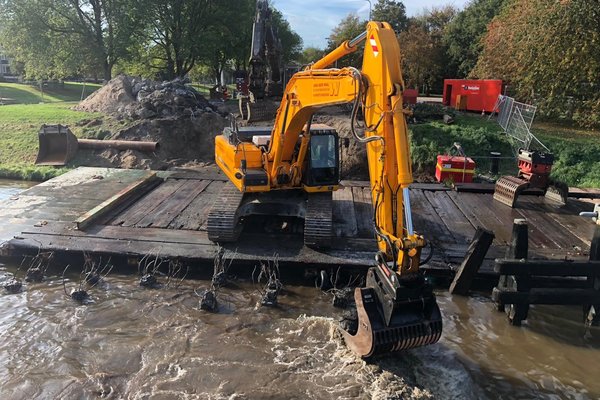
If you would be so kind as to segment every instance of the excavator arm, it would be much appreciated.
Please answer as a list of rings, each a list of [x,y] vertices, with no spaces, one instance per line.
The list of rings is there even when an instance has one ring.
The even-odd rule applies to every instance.
[[[354,136],[366,144],[374,215],[374,223],[379,249],[374,267],[368,270],[366,288],[356,288],[355,293],[356,315],[342,327],[342,333],[347,344],[355,353],[366,358],[376,355],[436,343],[442,335],[442,317],[431,286],[426,282],[419,269],[421,250],[425,245],[425,239],[414,231],[411,214],[409,185],[413,182],[407,125],[403,110],[402,93],[404,86],[401,71],[399,43],[391,26],[387,23],[369,22],[366,31],[355,39],[344,43],[313,66],[323,68],[331,64],[344,55],[356,50],[359,42],[366,39],[358,98],[361,103],[366,128],[364,137]],[[355,105],[352,124],[354,128],[357,111]]]

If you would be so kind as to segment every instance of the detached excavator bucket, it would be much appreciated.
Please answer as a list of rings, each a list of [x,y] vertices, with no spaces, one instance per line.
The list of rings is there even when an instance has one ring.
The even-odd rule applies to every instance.
[[[239,108],[241,119],[248,122],[263,121],[273,119],[275,116],[276,112],[271,105],[264,101],[252,101],[250,97],[246,96],[239,97]]]
[[[529,187],[530,184],[528,180],[527,180],[512,176],[502,176],[496,183],[493,198],[498,201],[512,208],[514,208],[517,199],[521,192]]]
[[[430,286],[426,285],[421,288],[397,288],[395,300],[381,294],[382,287],[370,279],[375,268],[371,268],[367,281],[367,288],[355,288],[356,321],[342,328],[341,332],[348,347],[356,354],[364,358],[418,347],[436,343],[440,339],[442,332],[442,316],[438,305]],[[420,291],[421,295],[414,296]]]
[[[40,130],[38,135],[39,143],[39,148],[37,158],[35,164],[37,165],[60,166],[64,165],[74,157],[78,149],[78,140],[68,127],[60,125],[43,125]]]

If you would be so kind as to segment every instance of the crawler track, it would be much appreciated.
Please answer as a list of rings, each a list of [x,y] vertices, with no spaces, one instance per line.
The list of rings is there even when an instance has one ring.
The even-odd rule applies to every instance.
[[[207,222],[208,238],[214,242],[236,242],[242,230],[241,224],[238,224],[239,218],[238,209],[243,197],[243,193],[238,190],[234,185],[229,182],[224,185],[221,191],[219,200],[214,203],[208,215]]]
[[[320,193],[309,194],[305,219],[304,232],[304,242],[306,246],[320,248],[326,248],[331,247],[332,235],[332,213],[333,207],[332,192]]]

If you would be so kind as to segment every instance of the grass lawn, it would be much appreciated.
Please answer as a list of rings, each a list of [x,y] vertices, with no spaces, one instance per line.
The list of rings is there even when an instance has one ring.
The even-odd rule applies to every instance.
[[[487,157],[491,151],[501,152],[503,156],[513,156],[511,143],[496,122],[475,114],[459,114],[454,124],[450,125],[435,121],[408,126],[412,132],[412,156],[415,169],[434,174],[437,154],[445,154],[454,142],[460,142],[467,155],[476,159],[478,173],[484,173],[488,170],[490,161]],[[578,130],[550,124],[534,125],[534,133],[555,155],[552,177],[571,186],[600,188],[600,132]],[[514,159],[505,159],[500,162],[500,174],[517,174],[517,164]]]
[[[66,168],[40,167],[34,166],[38,147],[37,135],[42,124],[58,124],[69,125],[75,134],[81,134],[80,129],[74,125],[81,120],[96,118],[101,114],[79,112],[69,110],[76,103],[72,102],[60,102],[62,103],[5,105],[0,107],[0,177],[15,179],[37,180],[42,181],[66,172]]]
[[[11,83],[0,83],[0,97],[5,104],[28,104],[49,103],[76,101],[80,101],[83,91],[83,97],[85,98],[98,89],[102,85],[86,83],[85,86],[81,83],[71,82],[66,82],[63,84],[47,84],[43,86],[43,93],[39,86],[33,86],[25,84]]]

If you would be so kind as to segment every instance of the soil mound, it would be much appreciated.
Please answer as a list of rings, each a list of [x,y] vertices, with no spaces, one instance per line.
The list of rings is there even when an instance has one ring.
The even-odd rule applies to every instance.
[[[120,75],[110,81],[104,86],[77,105],[74,109],[79,111],[100,112],[136,119],[164,118],[178,116],[190,116],[205,112],[215,111],[214,107],[197,91],[193,87],[186,85],[186,80],[178,79],[172,81],[158,82],[124,75]]]
[[[131,150],[121,151],[111,149],[86,155],[79,155],[75,161],[82,165],[106,166],[125,168],[158,169],[167,169],[171,167],[190,164],[205,164],[214,162],[214,137],[220,134],[228,121],[203,96],[181,79],[162,83],[122,75],[115,78],[79,104],[73,109],[81,111],[106,113],[109,118],[118,120],[125,126],[102,137],[108,139],[143,141],[158,141],[160,146],[156,153],[146,154]]]

